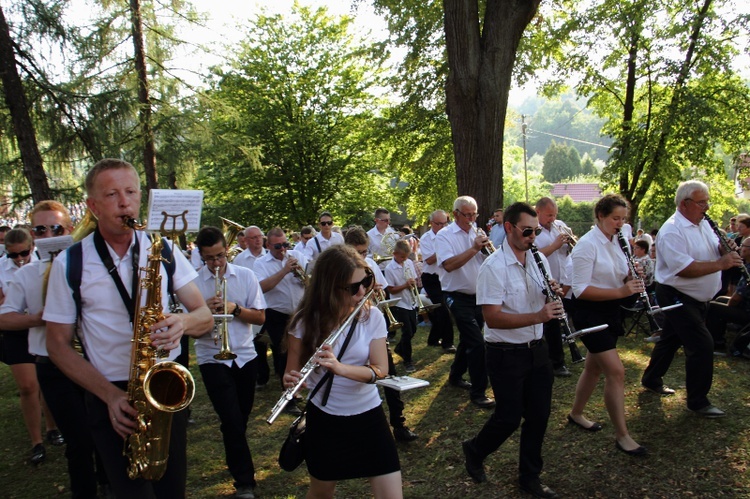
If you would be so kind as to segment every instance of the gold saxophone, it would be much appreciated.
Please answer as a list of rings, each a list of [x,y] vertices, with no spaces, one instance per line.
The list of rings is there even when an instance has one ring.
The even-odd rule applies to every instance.
[[[128,384],[128,401],[138,412],[135,420],[137,427],[125,441],[124,454],[128,459],[128,475],[130,479],[141,477],[147,480],[159,480],[166,470],[169,448],[172,414],[187,407],[193,399],[195,389],[193,377],[188,370],[178,363],[170,361],[156,362],[162,354],[151,344],[151,326],[164,319],[161,289],[162,238],[156,235],[153,240],[146,268],[141,268],[141,276],[134,316],[134,337],[132,342],[131,367]],[[135,228],[136,222],[132,219],[126,224]],[[140,304],[145,291],[145,306]]]

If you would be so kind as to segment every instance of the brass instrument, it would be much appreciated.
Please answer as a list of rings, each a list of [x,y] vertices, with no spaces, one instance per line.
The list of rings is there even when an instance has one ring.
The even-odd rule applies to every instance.
[[[565,235],[567,239],[567,243],[570,249],[576,246],[578,240],[570,228],[564,225],[560,224],[553,224],[561,234]]]
[[[285,390],[281,397],[272,410],[271,414],[266,421],[268,424],[272,424],[278,417],[307,379],[318,366],[316,358],[322,350],[324,346],[328,345],[332,346],[342,334],[346,332],[361,310],[372,296],[375,290],[371,288],[368,292],[337,329],[331,332],[306,363],[299,372],[301,376],[297,383],[292,387]]]
[[[484,246],[482,247],[481,252],[486,255],[490,255],[497,251],[489,237]],[[472,228],[476,236],[481,236],[488,237],[484,230],[477,227],[476,223],[472,223]]]
[[[397,321],[393,315],[389,305],[381,307],[378,305],[382,302],[386,300],[386,296],[383,288],[375,290],[373,296],[373,300],[376,306],[378,306],[383,311],[387,318],[389,323],[388,329],[389,333],[395,331],[403,326],[403,323]]]
[[[237,223],[223,217],[219,217],[222,222],[222,231],[226,240],[226,245],[229,250],[227,253],[227,261],[231,262],[235,257],[241,253],[244,250],[238,246],[233,248],[233,245],[239,233],[244,230],[244,227]]]
[[[382,253],[374,254],[372,255],[372,259],[379,265],[383,262],[389,261],[393,258],[392,254],[395,247],[395,243],[401,238],[397,232],[390,232],[385,234],[384,234],[381,240],[381,249]]]
[[[232,360],[238,357],[231,351],[228,324],[233,320],[234,316],[227,313],[227,284],[226,277],[220,278],[220,266],[215,267],[215,297],[223,299],[223,314],[217,314],[213,316],[214,320],[213,337],[215,345],[221,342],[220,351],[212,357],[218,360]]]
[[[410,286],[410,290],[413,298],[418,307],[418,313],[425,321],[428,320],[428,315],[430,311],[442,305],[440,304],[433,304],[425,305],[415,282],[415,283]],[[416,277],[413,273],[410,267],[404,264],[404,277],[407,281],[411,279],[416,279]]]
[[[292,272],[297,279],[302,285],[306,287],[309,283],[310,277],[302,267],[296,261],[292,267]],[[285,254],[285,258],[289,258],[289,254]]]
[[[567,314],[563,308],[562,314],[559,318],[562,339],[568,345],[573,363],[583,362],[585,359],[578,348],[575,342],[576,338],[587,334],[600,331],[605,329],[609,326],[604,324],[573,332],[570,326]],[[556,293],[552,287],[551,280],[542,259],[536,246],[532,244],[530,249],[540,273],[542,275],[544,283],[544,293],[548,299],[557,302],[562,303],[561,297]]]
[[[151,343],[151,325],[164,320],[161,291],[162,238],[157,235],[153,239],[146,267],[140,269],[139,289],[135,298],[134,325],[131,355],[131,366],[127,390],[129,402],[137,412],[136,429],[125,440],[123,453],[129,461],[127,472],[130,479],[141,477],[147,480],[158,480],[165,472],[168,458],[172,413],[186,408],[193,399],[195,389],[193,377],[188,370],[178,363],[170,361],[157,362],[158,353]],[[133,218],[125,220],[125,225],[132,228],[143,227]],[[145,292],[145,305],[140,305]]]

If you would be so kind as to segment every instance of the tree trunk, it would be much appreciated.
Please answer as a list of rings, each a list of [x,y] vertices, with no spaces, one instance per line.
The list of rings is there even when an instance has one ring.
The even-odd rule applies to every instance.
[[[443,0],[449,72],[446,88],[447,112],[451,127],[456,167],[458,195],[472,195],[477,200],[480,216],[480,223],[491,215],[495,208],[503,206],[502,162],[504,125],[517,47],[526,27],[536,13],[540,0],[488,0],[481,34],[478,0]]]
[[[20,76],[18,72],[13,43],[2,7],[0,7],[0,77],[2,81],[5,101],[10,112],[22,162],[24,174],[28,182],[34,203],[44,200],[52,199],[52,195],[43,166],[43,161],[39,151],[34,128],[30,115],[27,101]]]
[[[142,20],[140,5],[140,0],[130,0],[132,31],[135,53],[134,57],[138,83],[139,117],[143,139],[143,165],[148,189],[158,188],[158,181],[156,169],[156,159],[153,129],[151,125],[151,118],[152,112],[149,92]]]

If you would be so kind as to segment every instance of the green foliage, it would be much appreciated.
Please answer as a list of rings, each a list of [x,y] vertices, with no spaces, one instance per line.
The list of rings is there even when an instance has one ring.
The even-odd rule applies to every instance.
[[[527,160],[527,170],[524,172],[523,161],[523,149],[518,146],[510,146],[506,144],[504,154],[504,203],[506,207],[518,201],[527,201],[533,204],[542,197],[549,196],[552,185],[546,181],[542,175],[539,161]],[[528,197],[525,193],[528,187]]]
[[[556,200],[558,208],[558,218],[566,223],[572,229],[574,234],[579,237],[589,231],[594,222],[594,208],[595,202],[581,202],[575,203],[570,196],[567,195],[562,198]]]
[[[564,143],[557,143],[553,140],[549,148],[544,155],[544,165],[542,173],[546,181],[553,183],[557,183],[581,173],[580,157],[574,147],[570,147]]]
[[[387,168],[377,157],[370,141],[376,123],[373,112],[376,100],[372,93],[379,80],[377,51],[351,35],[351,18],[333,18],[322,8],[315,11],[296,4],[288,16],[259,14],[250,26],[245,40],[237,47],[227,47],[229,67],[213,69],[212,89],[203,100],[209,133],[203,150],[198,184],[206,190],[207,211],[244,223],[251,221],[262,226],[270,223],[294,228],[315,222],[320,210],[332,211],[336,223],[347,223],[362,213],[389,202]]]

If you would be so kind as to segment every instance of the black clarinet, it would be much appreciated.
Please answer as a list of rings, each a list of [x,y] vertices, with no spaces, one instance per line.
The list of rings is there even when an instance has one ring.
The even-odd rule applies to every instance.
[[[708,214],[704,213],[704,217],[707,222],[719,239],[720,242],[723,249],[727,252],[735,251],[739,254],[739,250],[733,250],[730,245],[728,239],[725,234],[723,234],[715,222],[710,218]],[[743,264],[740,268],[740,270],[747,283],[750,284],[750,273],[746,267],[743,261]]]
[[[568,345],[573,363],[578,363],[584,361],[585,359],[579,350],[575,342],[575,338],[594,331],[583,330],[574,333],[571,329],[568,319],[567,314],[564,309],[559,319],[563,341]],[[533,243],[530,249],[534,258],[535,262],[544,281],[544,293],[549,299],[562,304],[562,298],[552,289],[551,281],[537,248]]]

